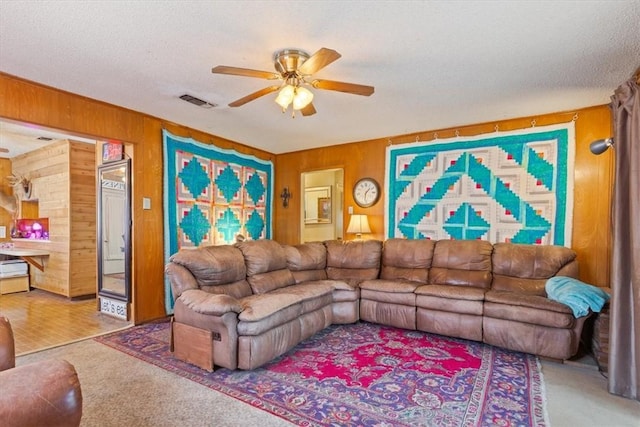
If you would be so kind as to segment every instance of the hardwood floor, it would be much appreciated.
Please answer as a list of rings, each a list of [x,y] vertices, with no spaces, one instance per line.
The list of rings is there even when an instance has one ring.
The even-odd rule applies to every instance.
[[[75,301],[38,289],[34,289],[28,292],[22,292],[0,295],[0,313],[9,318],[13,330],[17,356],[102,334],[130,326],[130,323],[101,313],[97,310],[97,303],[95,298]]]

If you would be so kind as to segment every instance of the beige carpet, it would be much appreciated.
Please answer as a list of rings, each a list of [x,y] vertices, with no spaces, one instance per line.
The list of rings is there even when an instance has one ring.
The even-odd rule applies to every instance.
[[[255,426],[266,427],[292,425],[284,420],[132,357],[91,340],[80,342],[20,357],[17,364],[22,365],[37,360],[54,357],[66,359],[74,365],[79,375],[84,399],[82,426],[134,426],[138,427],[191,426]],[[606,391],[606,380],[593,367],[578,364],[564,365],[548,362],[542,362],[547,394],[547,405],[552,426],[587,426],[640,427],[640,403],[610,395]]]

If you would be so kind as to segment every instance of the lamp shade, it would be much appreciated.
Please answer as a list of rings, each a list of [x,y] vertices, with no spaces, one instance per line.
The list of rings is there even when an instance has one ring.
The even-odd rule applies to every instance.
[[[293,107],[296,111],[302,109],[312,102],[314,96],[312,92],[307,89],[303,87],[297,87],[295,91],[295,95],[293,99]]]
[[[281,106],[284,111],[289,105],[290,105],[294,98],[295,91],[294,87],[290,85],[285,85],[280,91],[275,101],[275,102]]]
[[[367,215],[355,214],[351,216],[349,224],[347,229],[347,233],[355,233],[357,238],[361,237],[361,233],[371,233],[371,230],[368,221]]]
[[[604,153],[609,147],[613,146],[613,142],[614,144],[613,138],[607,138],[605,139],[601,139],[594,141],[590,144],[590,150],[593,154],[598,155]]]

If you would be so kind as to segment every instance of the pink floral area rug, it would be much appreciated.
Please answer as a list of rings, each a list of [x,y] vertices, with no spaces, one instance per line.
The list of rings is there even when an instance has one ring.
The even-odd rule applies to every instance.
[[[340,425],[351,426],[549,426],[540,366],[536,357],[506,350],[471,341],[365,323],[332,326],[303,342],[287,353],[259,369],[251,371],[233,371],[221,368],[211,373],[175,359],[169,349],[169,322],[148,324],[96,338],[102,343],[302,426]]]

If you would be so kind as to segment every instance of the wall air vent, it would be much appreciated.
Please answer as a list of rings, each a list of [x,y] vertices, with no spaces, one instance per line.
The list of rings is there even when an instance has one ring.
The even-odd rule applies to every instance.
[[[217,104],[210,103],[208,102],[193,96],[186,94],[179,96],[180,100],[181,99],[188,102],[200,107],[209,109],[217,106]]]

